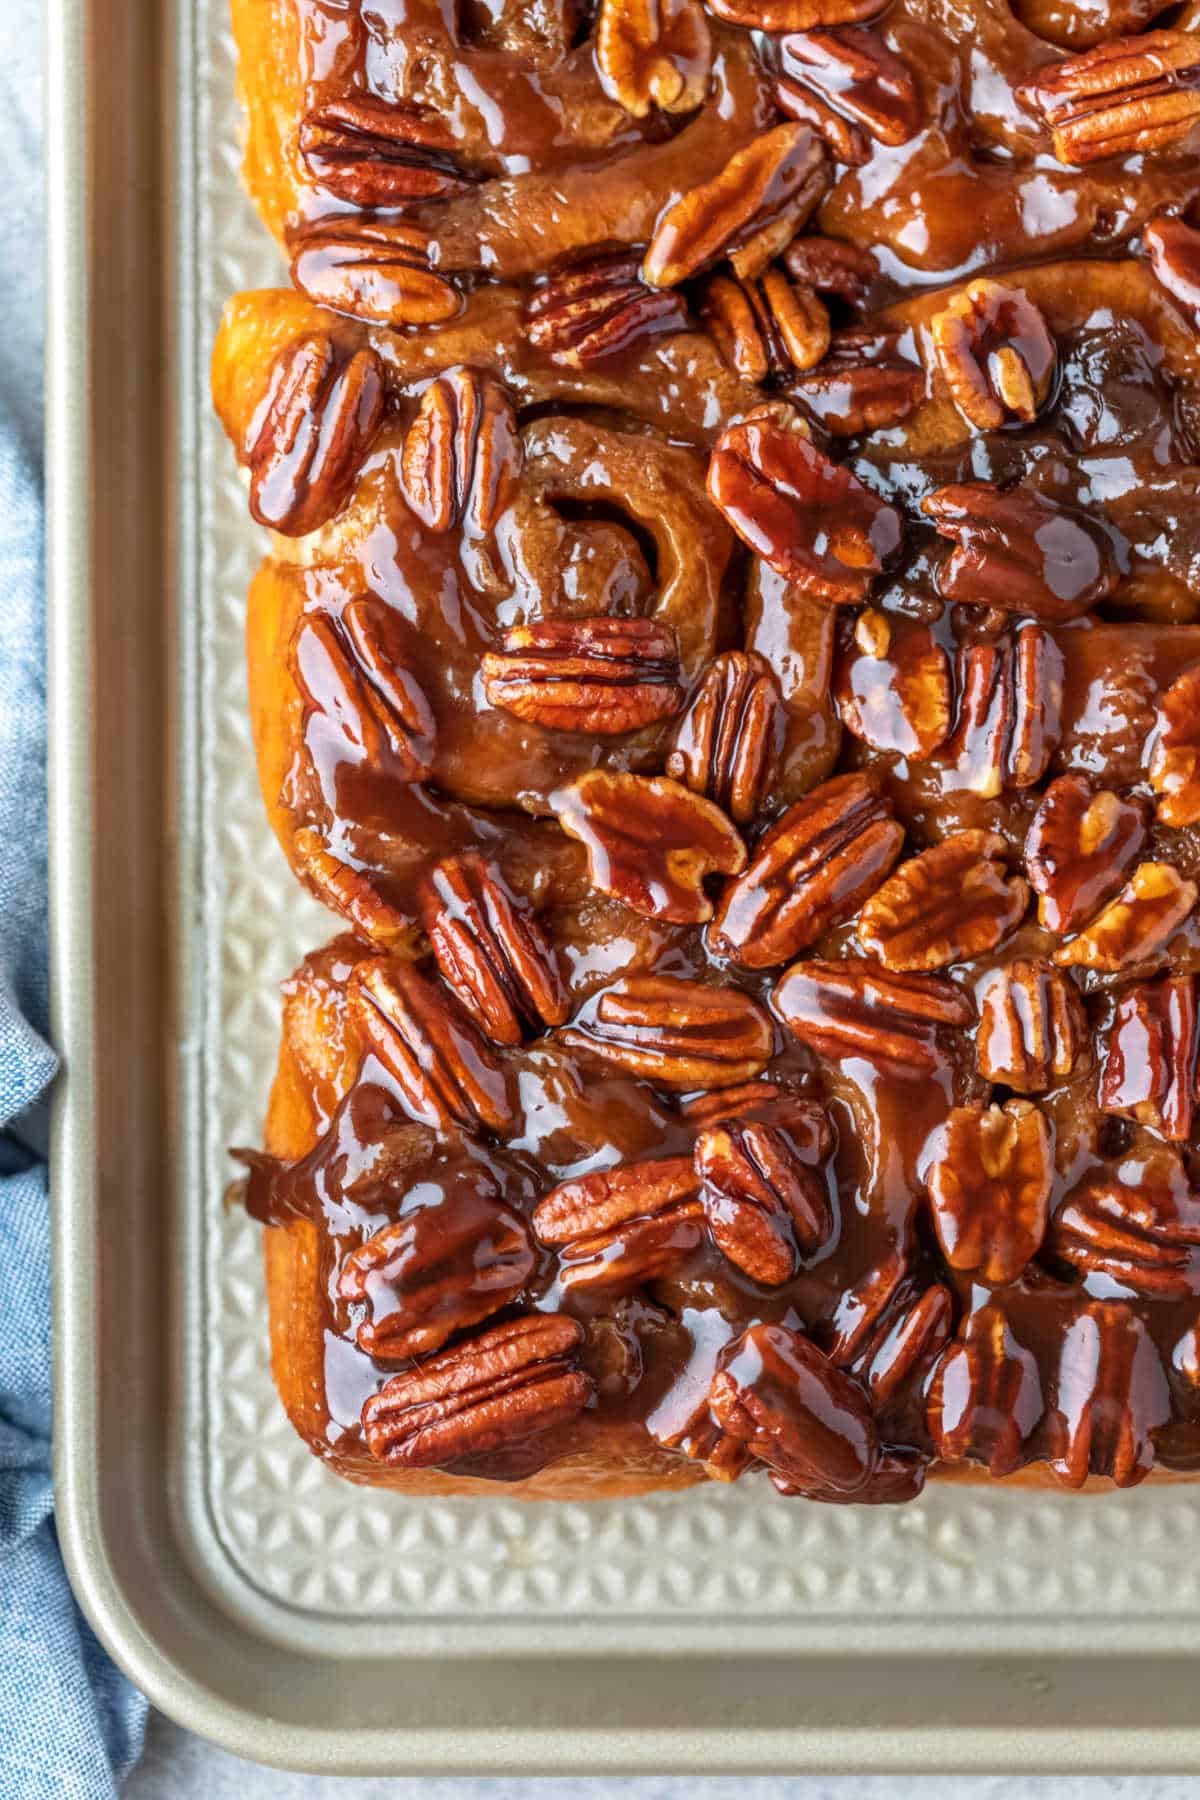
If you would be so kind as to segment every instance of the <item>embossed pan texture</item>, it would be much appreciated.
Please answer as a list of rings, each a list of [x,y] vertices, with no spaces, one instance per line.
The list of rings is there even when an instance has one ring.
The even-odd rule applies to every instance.
[[[283,1418],[269,1375],[258,1230],[224,1205],[229,1143],[256,1142],[277,1035],[276,982],[329,925],[290,879],[261,814],[246,719],[242,651],[243,598],[259,548],[206,397],[206,361],[223,296],[275,278],[274,255],[241,192],[232,49],[222,0],[55,0],[50,8],[52,745],[56,1031],[68,1068],[56,1102],[58,1464],[61,1535],[80,1598],[118,1659],[167,1711],[252,1757],[333,1769],[839,1768],[1200,1767],[1192,1698],[1200,1641],[1200,1484],[1090,1499],[939,1484],[914,1508],[784,1506],[764,1485],[578,1505],[408,1498],[348,1487],[313,1461]]]

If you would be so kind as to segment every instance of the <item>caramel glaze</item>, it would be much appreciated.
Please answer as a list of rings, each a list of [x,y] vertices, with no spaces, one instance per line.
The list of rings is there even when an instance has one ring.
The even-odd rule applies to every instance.
[[[436,106],[470,179],[463,191],[405,213],[431,233],[431,266],[459,278],[462,311],[440,327],[394,332],[322,313],[294,294],[251,295],[231,304],[215,354],[216,401],[240,449],[280,347],[318,325],[347,353],[370,343],[386,371],[388,415],[343,512],[318,534],[276,550],[252,599],[252,687],[266,800],[286,850],[310,828],[411,927],[410,951],[423,959],[417,888],[432,859],[474,849],[494,861],[555,946],[573,1021],[586,1032],[591,1002],[623,975],[650,972],[742,987],[769,1007],[781,968],[754,974],[715,955],[705,929],[646,918],[589,886],[583,854],[553,820],[552,793],[588,768],[661,773],[677,719],[612,738],[547,730],[488,704],[479,666],[509,628],[547,617],[647,616],[674,626],[688,693],[717,652],[744,647],[767,659],[786,707],[784,744],[765,806],[744,833],[750,846],[790,803],[836,770],[874,768],[909,834],[906,855],[970,826],[998,832],[1015,868],[1047,783],[1069,772],[1153,804],[1146,771],[1162,692],[1200,653],[1200,351],[1194,326],[1139,260],[1139,229],[1153,213],[1186,213],[1200,192],[1196,145],[1065,169],[1017,88],[1074,47],[1108,36],[1094,6],[1026,5],[1023,25],[1000,0],[899,0],[872,26],[915,76],[921,127],[898,147],[874,143],[863,167],[836,165],[811,229],[874,251],[878,274],[833,323],[873,334],[924,375],[924,398],[901,423],[857,437],[817,441],[904,514],[904,552],[875,586],[871,605],[893,621],[920,620],[947,654],[1000,638],[1015,620],[938,594],[946,544],[918,509],[931,492],[961,481],[1029,491],[1080,509],[1103,530],[1119,579],[1087,616],[1044,626],[1062,664],[1061,735],[1042,780],[986,796],[953,759],[876,751],[843,730],[829,690],[835,666],[851,654],[857,609],[822,605],[743,550],[704,494],[707,452],[723,427],[763,400],[698,329],[643,339],[579,370],[537,351],[522,326],[530,286],[565,255],[597,246],[645,245],[662,210],[780,117],[772,95],[779,43],[714,21],[710,95],[694,113],[636,118],[606,94],[572,8],[548,7],[535,33],[521,4],[480,5],[451,25],[447,8],[414,0],[276,0],[299,49],[296,117],[349,92]],[[1155,1355],[1138,1363],[1138,1401],[1163,1469],[1200,1469],[1200,1392],[1195,1361],[1200,1252],[1186,1255],[1182,1298],[1149,1299],[1105,1273],[1077,1274],[1045,1252],[999,1287],[949,1267],[931,1230],[926,1178],[928,1146],[952,1107],[1006,1097],[978,1074],[972,1032],[940,1032],[934,1073],[917,1081],[882,1074],[868,1059],[817,1057],[776,1018],[768,1078],[825,1106],[837,1139],[826,1178],[836,1229],[790,1282],[764,1289],[704,1241],[671,1272],[615,1296],[564,1286],[557,1256],[542,1246],[515,1310],[565,1311],[582,1321],[598,1416],[646,1425],[660,1443],[684,1433],[726,1348],[754,1320],[799,1326],[824,1350],[846,1342],[874,1283],[948,1284],[958,1326],[997,1299],[1013,1337],[1039,1368],[1046,1405],[1020,1460],[1044,1460],[1063,1336],[1089,1300],[1120,1299],[1144,1325]],[[431,1133],[379,1060],[353,1047],[344,984],[365,946],[343,938],[309,959],[290,986],[293,1011],[319,990],[324,1032],[351,1046],[330,1075],[292,1033],[315,1108],[310,1150],[295,1162],[252,1154],[245,1203],[268,1226],[315,1225],[326,1352],[322,1455],[362,1474],[361,1407],[398,1366],[357,1347],[365,1306],[338,1293],[344,1258],[386,1223],[494,1191],[526,1218],[552,1184],[604,1167],[689,1153],[696,1132],[672,1096],[549,1034],[495,1052],[514,1110],[511,1131]],[[428,532],[400,493],[401,445],[434,376],[460,364],[500,380],[516,408],[525,461],[516,498],[491,531]],[[1030,427],[975,433],[954,405],[931,350],[930,320],[969,273],[1015,271],[1058,345],[1054,394]],[[337,619],[362,602],[391,663],[413,674],[437,724],[431,765],[420,781],[389,761],[314,659],[298,687],[287,648],[302,618]],[[1134,1186],[1164,1146],[1155,1130],[1099,1111],[1100,1055],[1035,1097],[1054,1133],[1052,1215],[1098,1170]],[[316,222],[355,210],[312,181],[248,66],[242,74],[251,117],[250,179],[269,219],[294,247]],[[1200,923],[1195,912],[1147,961],[1112,975],[1075,971],[1095,1046],[1131,978],[1200,971]],[[1061,944],[1032,914],[996,951],[941,971],[976,1000],[992,971],[1019,956],[1049,958]],[[562,1452],[569,1430],[467,1460],[459,1472],[515,1481]],[[931,1455],[926,1377],[881,1412],[883,1440]],[[1200,831],[1153,823],[1141,855],[1200,878]],[[861,954],[852,918],[804,951],[819,959]],[[1200,1180],[1196,1137],[1177,1147],[1189,1181]],[[805,382],[781,376],[773,391],[805,405]]]

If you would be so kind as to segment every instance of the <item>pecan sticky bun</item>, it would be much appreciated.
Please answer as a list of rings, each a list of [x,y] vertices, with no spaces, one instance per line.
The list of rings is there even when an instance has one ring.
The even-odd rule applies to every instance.
[[[781,1494],[852,1505],[911,1500],[935,1465],[1080,1487],[1200,1471],[1200,12],[1128,0],[683,0],[400,10],[353,0],[236,0],[252,194],[290,257],[293,287],[232,300],[214,352],[214,397],[273,545],[249,596],[250,699],[265,806],[294,872],[341,923],[285,986],[283,1044],[262,1153],[246,1151],[245,1203],[265,1232],[276,1375],[290,1414],[315,1451],[353,1479],[444,1492],[502,1479],[530,1496],[612,1494],[764,1472]]]

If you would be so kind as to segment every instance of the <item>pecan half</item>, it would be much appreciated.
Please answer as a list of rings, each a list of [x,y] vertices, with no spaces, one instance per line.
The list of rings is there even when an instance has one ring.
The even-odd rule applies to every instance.
[[[735,827],[715,805],[673,780],[592,770],[551,793],[548,801],[563,830],[585,846],[590,884],[596,889],[613,895],[644,916],[686,924],[701,923],[713,917],[713,905],[704,888],[705,880],[715,874],[735,875],[746,866],[746,849]]]
[[[826,1354],[839,1366],[848,1368],[859,1362],[868,1351],[885,1319],[903,1308],[917,1290],[916,1283],[908,1277],[905,1255],[894,1247],[877,1263],[867,1268],[854,1284],[840,1295],[830,1321]]]
[[[1038,1250],[1045,1235],[1054,1168],[1050,1132],[1045,1118],[1030,1101],[1012,1100],[1003,1106],[954,1108],[931,1141],[925,1173],[934,1225],[942,1251],[951,1267],[992,1283],[1014,1281]]]
[[[1040,781],[1060,740],[1064,673],[1063,652],[1036,621],[1024,620],[1008,638],[960,645],[956,658],[957,707],[954,731],[936,757],[954,776],[956,786],[995,799],[1006,787],[1027,788]]]
[[[419,1207],[370,1236],[344,1259],[336,1283],[341,1299],[365,1305],[368,1313],[355,1330],[358,1344],[367,1354],[387,1360],[421,1356],[437,1350],[454,1334],[477,1323],[516,1300],[534,1270],[534,1254],[527,1225],[520,1214],[504,1204],[497,1183],[480,1167],[463,1172],[438,1203]]]
[[[298,145],[305,163],[316,182],[338,198],[364,209],[385,209],[448,197],[467,190],[471,184],[454,155],[454,136],[446,120],[432,108],[403,101],[391,101],[366,94],[330,101],[306,116],[299,129]]]
[[[1061,935],[1077,929],[1121,889],[1127,871],[1145,842],[1147,831],[1146,808],[1142,802],[1105,790],[1096,792],[1084,775],[1062,775],[1049,785],[1031,822],[1024,849],[1025,864],[1030,882],[1039,897],[1038,914],[1040,925]]]
[[[969,1315],[933,1373],[927,1410],[928,1427],[939,1459],[950,1464],[969,1460],[983,1464],[994,1479],[1011,1474],[1030,1460],[1030,1441],[1046,1410],[1036,1357],[1016,1340],[999,1305],[990,1303]]]
[[[364,347],[343,362],[330,336],[316,333],[301,336],[285,346],[273,362],[264,398],[256,410],[247,435],[244,458],[250,473],[250,509],[256,521],[285,535],[299,537],[319,528],[338,512],[350,494],[382,422],[386,396],[382,363],[374,350]]]
[[[829,347],[831,331],[828,312],[811,288],[793,283],[781,269],[771,266],[759,279],[742,281],[723,275],[714,275],[706,286],[700,317],[731,367],[746,380],[761,383],[771,377],[810,369],[821,361]]]
[[[413,929],[409,919],[385,900],[370,877],[330,851],[314,827],[303,827],[294,834],[291,847],[294,867],[318,899],[346,920],[364,941],[385,952],[397,951],[412,939]]]
[[[305,742],[321,764],[319,737],[335,743],[338,761],[363,765],[393,780],[412,782],[423,780],[432,767],[437,727],[431,708],[417,680],[404,665],[398,645],[387,636],[389,619],[367,596],[348,603],[337,618],[323,613],[302,614],[290,649],[290,669],[305,703]]]
[[[1131,37],[1117,38],[1079,55],[1041,69],[1035,78],[1017,89],[1018,97],[1040,114],[1052,132],[1055,157],[1064,165],[1081,167],[1101,158],[1168,152],[1188,138],[1200,120],[1200,43],[1192,31],[1158,30]]]
[[[861,306],[880,273],[877,259],[871,251],[855,244],[815,234],[806,234],[795,238],[782,254],[783,265],[794,280],[820,293],[830,293],[853,307]]]
[[[494,1043],[519,1046],[524,1036],[563,1023],[570,1010],[553,949],[537,922],[521,908],[505,884],[497,866],[474,854],[442,859],[423,879],[420,896],[421,917],[440,971],[466,1012]]]
[[[1054,953],[1053,961],[1060,966],[1078,966],[1101,972],[1114,973],[1161,950],[1194,908],[1198,891],[1195,883],[1184,879],[1172,865],[1159,862],[1139,863],[1131,878],[1099,916],[1075,938]]]
[[[936,1283],[914,1295],[910,1284],[903,1284],[858,1340],[853,1356],[845,1362],[834,1353],[830,1354],[865,1386],[875,1410],[881,1413],[904,1399],[929,1372],[953,1330],[954,1306],[950,1289],[943,1283]]]
[[[713,1092],[695,1095],[679,1103],[680,1114],[698,1131],[727,1121],[782,1124],[806,1161],[816,1163],[826,1159],[833,1147],[834,1138],[827,1115],[817,1102],[803,1098],[772,1080],[753,1080]]]
[[[484,1125],[499,1130],[512,1121],[512,1110],[503,1070],[485,1040],[444,994],[410,965],[397,961],[374,960],[357,965],[350,977],[346,991],[365,1044],[395,1081],[412,1116],[419,1122],[445,1130],[456,1125],[471,1130]]]
[[[936,364],[962,416],[978,431],[994,431],[1011,422],[1031,423],[1053,390],[1057,359],[1056,347],[1038,308],[1019,290],[988,280],[975,280],[954,296],[943,311],[931,318],[929,329]]]
[[[1157,815],[1165,825],[1183,827],[1200,822],[1200,663],[1180,673],[1160,697],[1157,730],[1150,758],[1149,782],[1158,799]]]
[[[563,1044],[595,1053],[633,1074],[673,1089],[723,1088],[758,1075],[772,1056],[773,1044],[771,1021],[761,1007],[740,989],[711,987],[682,977],[628,976],[600,994],[588,1018],[581,1016],[560,1034]]]
[[[739,275],[755,277],[790,240],[816,204],[827,178],[821,145],[803,125],[787,123],[762,133],[738,152],[712,180],[693,189],[668,206],[660,216],[642,264],[642,279],[653,288],[672,288],[722,257],[730,257]]]
[[[744,967],[761,969],[780,963],[812,943],[832,925],[850,916],[894,866],[905,834],[871,776],[855,772],[824,783],[787,810],[777,824],[760,840],[753,858],[743,874],[726,889],[709,934],[711,948]]]
[[[986,979],[980,994],[980,1022],[976,1038],[977,1066],[982,1077],[1025,1094],[1041,1092],[1066,1079],[1088,1048],[1088,1026],[1079,991],[1071,979],[1043,960],[1020,958],[993,971]]]
[[[817,368],[790,382],[788,391],[833,435],[846,436],[891,428],[909,416],[925,396],[927,382],[924,370],[901,355],[899,334],[851,329],[833,333],[829,354]]]
[[[708,1478],[728,1483],[736,1481],[751,1465],[753,1458],[747,1445],[741,1440],[726,1435],[711,1415],[705,1394],[693,1410],[680,1424],[651,1422],[648,1426],[652,1436],[661,1444],[692,1459],[702,1461]]]
[[[927,625],[903,617],[868,611],[859,616],[852,639],[836,665],[832,693],[841,719],[846,728],[877,751],[891,752],[925,761],[949,736],[952,720],[951,668],[946,654]]]
[[[723,432],[713,451],[708,472],[708,494],[738,536],[780,575],[820,600],[845,604],[863,602],[876,578],[901,545],[902,528],[899,514],[863,486],[846,468],[825,458],[800,431],[789,430],[764,414],[752,413]]]
[[[493,1327],[474,1338],[439,1352],[413,1369],[393,1376],[365,1403],[362,1415],[363,1436],[371,1455],[392,1467],[417,1468],[443,1465],[523,1440],[571,1420],[586,1406],[593,1394],[592,1380],[574,1365],[584,1332],[578,1322],[561,1314],[532,1314]]]
[[[331,1116],[340,1095],[350,1087],[362,1047],[345,1001],[344,979],[346,958],[355,952],[343,939],[308,957],[281,986],[283,1042],[311,1089],[318,1112]],[[398,1170],[397,1179],[403,1180],[411,1168],[428,1159],[437,1147],[433,1132],[406,1120],[390,1123],[383,1129],[388,1147],[379,1161],[386,1170],[385,1188],[391,1186],[391,1173],[399,1159],[390,1153],[412,1145],[413,1153]],[[348,1170],[338,1185],[343,1192],[374,1184],[375,1158],[370,1170]],[[271,1189],[277,1192],[287,1178],[271,1178]],[[300,1175],[286,1183],[294,1191]],[[278,1168],[275,1158],[266,1158],[273,1170]]]
[[[558,1250],[561,1287],[594,1290],[633,1286],[672,1271],[697,1250],[704,1238],[704,1216],[699,1197],[700,1179],[687,1156],[598,1171],[557,1185],[536,1207],[531,1223],[539,1241]]]
[[[702,1200],[710,1234],[725,1257],[751,1279],[765,1286],[780,1285],[793,1277],[803,1257],[813,1257],[830,1239],[835,1225],[826,1180],[812,1168],[784,1127],[772,1124],[731,1122],[706,1128],[697,1139],[694,1155],[696,1172],[703,1180]]]
[[[1192,1192],[1176,1155],[1161,1150],[1141,1160],[1130,1160],[1115,1170],[1091,1176],[1069,1194],[1051,1223],[1046,1249],[1087,1278],[1100,1276],[1102,1294],[1111,1293],[1111,1284],[1144,1298],[1162,1301],[1182,1300],[1200,1294],[1200,1197]]]
[[[1029,903],[1029,886],[1020,876],[1008,876],[1001,860],[1006,844],[997,834],[973,829],[959,832],[903,863],[863,905],[858,925],[859,941],[893,971],[926,971],[984,954],[998,945],[1020,922]]]
[[[1186,974],[1132,987],[1121,995],[1104,1039],[1106,1057],[1099,1089],[1099,1105],[1102,1112],[1126,1116],[1160,1132],[1171,1141],[1185,1141],[1190,1135],[1196,1093],[1197,1067],[1196,1003],[1194,977]]]
[[[652,619],[604,617],[549,619],[510,628],[503,636],[501,651],[485,653],[480,667],[488,703],[547,729],[582,731],[609,737],[640,729],[676,713],[684,698],[675,630]]]
[[[602,89],[635,117],[645,117],[654,105],[667,112],[690,111],[706,98],[712,57],[711,39],[703,7],[695,0],[601,0],[595,32],[594,51]]]
[[[526,309],[526,327],[530,341],[556,361],[574,368],[584,368],[644,338],[687,329],[689,321],[688,307],[681,294],[648,286],[640,277],[640,256],[624,251],[595,254],[552,273],[533,294]]]
[[[480,536],[490,531],[513,498],[523,464],[523,449],[513,409],[504,389],[497,383],[461,366],[446,370],[425,389],[417,414],[405,436],[400,463],[400,488],[408,505],[429,531],[442,533],[464,524]]]
[[[1165,214],[1148,222],[1142,233],[1143,249],[1155,278],[1188,313],[1195,324],[1200,324],[1200,232],[1180,219]]]
[[[770,33],[801,32],[820,27],[837,26],[872,17],[881,10],[879,0],[710,0],[711,9],[715,15],[730,23],[752,30]]]
[[[792,1033],[816,1053],[837,1064],[859,1057],[894,1078],[920,1080],[937,1072],[946,1061],[938,1040],[938,1029],[961,1028],[974,1018],[970,999],[949,981],[928,976],[885,974],[873,960],[850,958],[833,962],[810,961],[794,965],[783,977],[772,994],[775,1008]]]
[[[1053,1473],[1066,1487],[1082,1487],[1089,1474],[1109,1476],[1117,1487],[1134,1486],[1145,1478],[1154,1463],[1153,1432],[1171,1417],[1170,1393],[1158,1352],[1142,1321],[1122,1302],[1094,1301],[1071,1322],[1063,1338],[1046,1427],[1047,1456]]]
[[[921,508],[942,536],[952,539],[956,546],[937,571],[937,589],[946,600],[1021,613],[1056,622],[1074,619],[1106,599],[1117,586],[1118,570],[1108,537],[1086,514],[1059,505],[1026,488],[1001,493],[986,483],[963,483],[942,488],[922,500]]]
[[[828,1489],[848,1496],[864,1486],[874,1472],[879,1456],[878,1432],[860,1385],[839,1370],[803,1335],[782,1325],[754,1324],[725,1352],[709,1391],[709,1410],[722,1431],[787,1480],[806,1488]]]
[[[394,326],[438,324],[454,317],[461,309],[461,295],[448,279],[434,272],[430,264],[432,241],[429,231],[413,222],[368,216],[356,217],[323,218],[292,239],[291,277],[296,287],[316,304],[380,324]]]
[[[703,1129],[732,1122],[738,1126],[763,1125],[784,1133],[792,1150],[804,1165],[815,1168],[829,1161],[838,1138],[828,1114],[821,1102],[781,1087],[777,1082],[757,1081],[702,1097],[705,1104],[702,1110],[695,1101],[681,1103],[681,1112],[698,1128]],[[767,1089],[774,1089],[774,1098],[768,1101],[762,1097]]]
[[[717,657],[707,668],[675,733],[674,746],[666,762],[666,774],[699,795],[706,796],[740,825],[753,821],[768,797],[782,747],[785,719],[777,682],[768,661],[754,652],[731,651]]]
[[[921,126],[921,109],[913,76],[905,61],[889,49],[877,32],[856,26],[830,31],[814,31],[783,37],[779,47],[781,75],[774,92],[782,111],[809,125],[823,138],[836,162],[859,167],[869,160],[874,144],[896,147],[912,139]]]

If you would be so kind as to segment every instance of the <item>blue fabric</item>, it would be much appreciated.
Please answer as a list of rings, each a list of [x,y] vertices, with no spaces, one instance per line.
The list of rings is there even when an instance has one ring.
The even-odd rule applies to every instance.
[[[88,1799],[111,1795],[140,1752],[147,1704],[113,1667],[81,1616],[65,1577],[55,1532],[50,1467],[49,1231],[42,1099],[57,1066],[46,1040],[47,1013],[44,610],[41,475],[41,240],[40,94],[41,0],[4,0],[0,8],[0,380],[0,1800]]]

